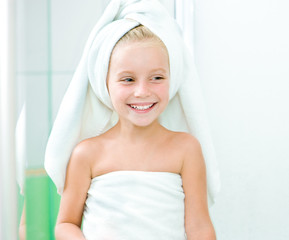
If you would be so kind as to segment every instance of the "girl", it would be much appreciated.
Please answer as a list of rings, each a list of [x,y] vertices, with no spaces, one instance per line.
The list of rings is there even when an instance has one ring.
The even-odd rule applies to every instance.
[[[68,107],[65,100],[74,93],[76,79],[82,78],[83,71],[86,71],[90,84],[84,85],[86,89],[80,124],[84,129],[80,128],[78,139],[84,139],[74,147],[66,170],[64,187],[62,193],[59,213],[55,230],[56,239],[100,239],[120,240],[139,239],[153,240],[184,239],[215,240],[215,232],[209,216],[207,198],[206,168],[201,147],[198,140],[190,134],[180,131],[173,131],[164,126],[174,126],[170,122],[171,118],[161,124],[161,117],[165,118],[178,114],[181,96],[180,91],[176,96],[176,77],[170,42],[166,43],[148,28],[140,24],[147,22],[132,15],[120,16],[129,10],[135,13],[139,7],[142,13],[147,9],[149,18],[154,21],[152,13],[165,14],[165,10],[154,1],[118,1],[117,14],[113,14],[113,20],[98,32],[93,34],[93,40],[89,41],[84,55],[86,60],[81,62],[70,87],[59,110],[59,115]],[[55,143],[50,142],[60,140],[59,131],[63,117],[58,117],[47,147],[46,169],[57,184],[57,173],[49,164]],[[101,130],[88,127],[86,123],[94,125],[87,120],[104,118],[107,113],[109,120]],[[105,75],[100,74],[95,66],[100,66],[108,70]],[[113,13],[114,7],[110,5],[103,16]],[[102,64],[108,52],[109,59],[107,68]],[[95,105],[100,115],[91,117],[91,112],[95,111]],[[116,21],[115,16],[125,20],[125,23]],[[115,113],[109,115],[107,109],[106,105]],[[96,85],[91,82],[93,78],[97,79]],[[154,12],[150,7],[154,7],[159,12]],[[165,21],[171,18],[165,15]],[[100,122],[94,122],[99,128]],[[110,46],[102,45],[110,42]],[[104,17],[99,22],[105,22]],[[67,117],[72,115],[66,112]],[[89,137],[88,131],[93,136]],[[145,25],[151,25],[149,21]],[[128,26],[129,30],[123,30]],[[119,31],[119,35],[114,33]]]

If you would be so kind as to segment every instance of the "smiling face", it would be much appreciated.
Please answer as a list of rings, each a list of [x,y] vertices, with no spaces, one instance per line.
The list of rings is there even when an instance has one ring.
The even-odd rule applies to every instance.
[[[169,99],[169,77],[170,73],[169,68],[169,60],[167,51],[164,46],[149,39],[139,41],[135,41],[118,45],[114,48],[111,58],[107,78],[107,84],[112,103],[115,110],[119,116],[120,122],[127,123],[142,127],[147,126],[155,122],[167,106]]]

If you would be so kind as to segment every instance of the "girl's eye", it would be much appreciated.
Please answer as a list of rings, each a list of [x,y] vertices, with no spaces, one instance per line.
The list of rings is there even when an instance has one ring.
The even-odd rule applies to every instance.
[[[126,78],[121,80],[124,82],[131,82],[135,81],[131,78]]]
[[[155,77],[153,77],[152,80],[163,80],[164,78],[165,77],[157,76]]]

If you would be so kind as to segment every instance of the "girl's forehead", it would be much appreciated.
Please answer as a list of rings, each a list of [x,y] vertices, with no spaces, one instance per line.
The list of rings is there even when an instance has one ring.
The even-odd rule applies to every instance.
[[[167,54],[169,57],[167,49],[163,42],[159,41],[155,39],[143,39],[141,40],[135,40],[123,41],[116,44],[113,50],[111,55],[113,55],[116,51],[120,49],[125,49],[123,50],[133,47],[133,48],[154,47],[161,47]]]
[[[157,55],[163,55],[169,63],[169,55],[165,45],[159,42],[151,40],[145,40],[147,39],[140,41],[135,41],[123,42],[119,44],[118,43],[114,49],[113,50],[110,59],[110,61],[118,59],[122,57],[128,57],[127,54],[130,53],[132,58],[133,57],[141,57],[145,54],[146,54],[149,49]]]
[[[135,41],[119,45],[114,50],[110,60],[110,67],[115,71],[117,66],[117,68],[127,68],[136,66],[137,67],[141,67],[145,69],[148,68],[165,68],[169,72],[169,61],[168,54],[165,48],[158,43],[150,41]]]

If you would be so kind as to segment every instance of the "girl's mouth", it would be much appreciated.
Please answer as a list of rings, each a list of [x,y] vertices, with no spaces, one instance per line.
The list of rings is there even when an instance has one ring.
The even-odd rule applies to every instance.
[[[128,104],[128,107],[129,105],[132,109],[143,112],[147,112],[148,111],[154,107],[156,103],[153,103],[149,104]]]

